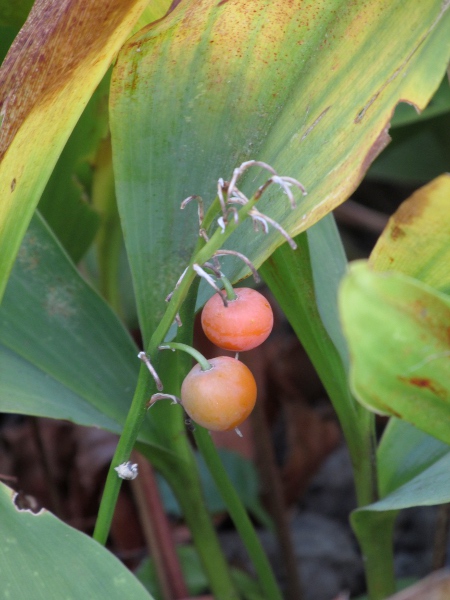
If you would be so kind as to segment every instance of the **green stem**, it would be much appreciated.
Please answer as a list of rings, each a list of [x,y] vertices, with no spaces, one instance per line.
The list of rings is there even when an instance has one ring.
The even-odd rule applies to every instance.
[[[178,501],[187,525],[190,530],[213,596],[226,600],[239,598],[230,574],[229,567],[222,552],[214,526],[203,496],[197,461],[190,440],[187,436],[182,412],[176,407],[170,407],[166,404],[157,412],[152,414],[152,425],[156,428],[160,445],[138,444],[141,450],[168,482]],[[183,352],[161,354],[162,359],[158,369],[162,379],[167,382],[171,392],[179,395],[182,381],[192,365],[191,356]],[[192,285],[180,311],[180,316],[184,325],[177,333],[177,341],[192,345],[195,308],[199,282],[198,277]]]
[[[363,557],[368,595],[369,600],[382,600],[394,594],[396,590],[395,582],[393,548],[393,527],[397,513],[390,511],[379,513],[364,510],[353,513],[352,522],[354,529]],[[353,435],[352,444],[356,442],[355,447],[350,447],[358,506],[362,508],[377,501],[379,497],[377,479],[376,445],[375,428],[375,416],[364,408],[358,405],[359,426],[358,436]]]
[[[222,275],[221,278],[222,283],[226,292],[227,300],[230,301],[236,300],[237,296],[233,288],[231,283],[225,275]]]
[[[188,345],[183,343],[173,342],[167,342],[162,345],[158,346],[160,350],[168,349],[173,350],[180,350],[185,352],[191,355],[200,365],[202,371],[206,371],[211,370],[212,366],[207,360],[199,351]]]
[[[122,480],[118,478],[115,467],[129,460],[132,451],[135,444],[145,416],[147,400],[156,392],[155,383],[151,377],[145,365],[142,365],[140,372],[137,386],[130,409],[126,418],[123,430],[109,469],[94,532],[94,539],[105,545],[109,531]],[[199,239],[194,255],[179,286],[175,291],[164,315],[149,342],[146,353],[153,366],[157,368],[159,361],[158,348],[164,340],[181,307],[196,275],[192,265],[197,264],[201,265],[208,261],[243,221],[260,196],[253,198],[238,211],[238,223],[234,220],[228,223],[225,230],[216,229],[210,240],[205,243],[203,239]],[[214,202],[204,220],[203,225],[206,230],[213,221],[218,203]]]
[[[154,387],[154,383],[144,363],[140,370],[137,387],[114,456],[109,469],[93,535],[93,538],[102,544],[105,544],[108,536],[114,512],[122,481],[118,476],[115,467],[129,460],[143,421],[146,413],[146,400],[149,396],[149,390]]]
[[[389,511],[379,512],[362,510],[353,513],[351,522],[359,543],[365,563],[366,581],[369,600],[383,600],[395,593],[396,589],[393,565],[394,561],[393,550],[393,530],[398,511]]]
[[[237,529],[256,570],[265,598],[272,600],[283,600],[271,567],[264,550],[246,511],[237,493],[226,472],[208,431],[198,425],[194,433],[195,440],[209,470],[229,511],[231,517]]]

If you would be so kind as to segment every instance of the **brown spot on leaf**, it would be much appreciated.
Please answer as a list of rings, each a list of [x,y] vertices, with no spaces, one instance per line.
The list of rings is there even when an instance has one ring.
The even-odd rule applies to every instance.
[[[406,235],[402,228],[398,226],[395,225],[392,229],[391,232],[391,238],[394,240],[396,240],[405,236]]]
[[[410,377],[408,378],[404,377],[399,377],[400,380],[405,383],[421,389],[427,390],[431,392],[435,395],[441,398],[447,398],[448,394],[445,389],[440,386],[434,381],[427,377]]]
[[[11,192],[13,192],[16,186],[16,178],[13,178],[11,182]]]
[[[434,189],[439,190],[440,182],[436,179],[429,184],[419,189],[408,199],[402,203],[392,217],[390,225],[393,230],[405,225],[410,225],[421,216],[429,202],[429,198],[433,193]],[[393,239],[395,238],[392,232],[392,235]],[[403,229],[402,232],[404,234]]]
[[[431,382],[429,379],[425,378],[411,378],[409,381],[414,385],[420,387],[426,387],[431,388]]]

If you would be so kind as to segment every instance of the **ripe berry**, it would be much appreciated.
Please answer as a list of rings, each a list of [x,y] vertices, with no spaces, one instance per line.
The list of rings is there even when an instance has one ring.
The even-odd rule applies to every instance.
[[[181,402],[189,417],[198,424],[212,431],[226,431],[236,428],[249,416],[256,402],[257,390],[255,380],[250,370],[241,362],[233,358],[222,356],[208,361],[212,367],[204,371],[199,364],[195,365],[183,381],[181,392]]]
[[[262,294],[250,288],[236,288],[234,291],[237,297],[232,300],[228,300],[228,307],[224,306],[222,299],[216,294],[205,304],[201,318],[202,327],[208,339],[220,348],[237,352],[249,350],[256,347],[265,341],[271,332],[273,325],[273,314],[270,304]]]

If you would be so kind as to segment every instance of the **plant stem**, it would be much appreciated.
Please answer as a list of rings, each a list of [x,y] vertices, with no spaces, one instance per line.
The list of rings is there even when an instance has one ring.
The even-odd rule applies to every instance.
[[[363,557],[368,595],[369,600],[382,600],[396,592],[393,556],[393,527],[397,512],[356,511],[352,519],[352,524],[358,524],[354,529]],[[355,485],[358,507],[362,508],[377,501],[379,497],[377,479],[375,423],[374,415],[358,404],[356,407],[360,429],[351,438],[348,431],[347,436],[353,468]]]
[[[151,378],[145,364],[140,370],[137,386],[116,450],[109,469],[93,536],[100,543],[105,544],[109,531],[122,480],[118,477],[114,467],[128,461],[136,441],[146,413],[146,403],[148,398],[155,393],[155,383]],[[204,239],[199,239],[196,250],[183,278],[174,293],[164,315],[149,342],[146,353],[153,366],[157,368],[159,361],[158,347],[164,340],[182,305],[195,278],[194,264],[203,264],[213,256],[244,219],[259,197],[253,198],[239,210],[239,216],[238,223],[234,220],[228,223],[225,230],[216,229],[210,240],[205,243]],[[214,202],[204,219],[204,225],[205,229],[212,223],[218,202]]]
[[[256,570],[265,598],[272,600],[283,600],[270,564],[264,550],[246,511],[233,485],[230,481],[208,431],[201,427],[197,427],[194,436],[199,450],[203,457],[225,503]]]
[[[232,301],[236,299],[238,297],[237,296],[233,288],[231,283],[225,275],[222,275],[221,280],[223,284],[224,288],[226,292],[226,296],[228,301]]]
[[[191,355],[200,365],[202,371],[206,371],[211,370],[212,366],[207,360],[199,351],[192,347],[188,345],[183,343],[171,342],[167,342],[162,345],[158,346],[160,350],[168,349],[173,350],[180,350],[185,352]]]
[[[393,528],[398,511],[385,511],[381,512],[360,510],[353,513],[351,519],[352,526],[357,536],[365,564],[366,580],[369,600],[383,600],[395,593],[395,580],[393,568]]]
[[[154,385],[146,366],[142,364],[139,375],[137,387],[115,453],[109,469],[101,502],[93,535],[93,538],[103,545],[106,543],[122,481],[118,476],[115,467],[129,460],[132,451],[141,427],[146,411],[146,398],[148,398],[149,391]]]

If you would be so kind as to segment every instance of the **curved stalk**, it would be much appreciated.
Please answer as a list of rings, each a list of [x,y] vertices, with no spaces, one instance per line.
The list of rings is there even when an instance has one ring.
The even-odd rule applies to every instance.
[[[212,366],[202,354],[197,350],[191,346],[183,343],[171,342],[167,342],[159,346],[160,351],[166,349],[173,350],[180,350],[185,352],[192,356],[196,360],[200,366],[202,371],[206,371],[211,370]]]
[[[144,364],[142,364],[136,390],[108,473],[93,537],[104,545],[108,535],[122,480],[117,477],[115,467],[129,460],[145,417],[147,400],[155,393],[155,382]],[[163,342],[183,303],[187,297],[189,289],[196,276],[193,265],[197,264],[202,265],[214,255],[245,218],[260,197],[258,193],[239,209],[238,217],[227,224],[225,230],[217,229],[207,242],[203,237],[199,239],[196,249],[183,277],[174,291],[165,313],[147,345],[146,355],[157,372],[160,361],[160,354],[158,348]],[[269,564],[251,524],[235,492],[234,496],[229,489],[226,496],[231,505],[230,513],[234,514],[239,524],[239,528],[254,557],[261,582],[265,589],[270,590],[267,597],[277,600],[281,597]],[[205,216],[202,229],[207,230],[217,214],[217,199]],[[192,516],[191,523],[198,517]],[[229,589],[230,598],[234,598]],[[184,507],[187,511],[190,507]]]
[[[233,288],[231,283],[225,275],[222,275],[221,278],[226,294],[227,300],[230,301],[236,300],[237,296]]]

